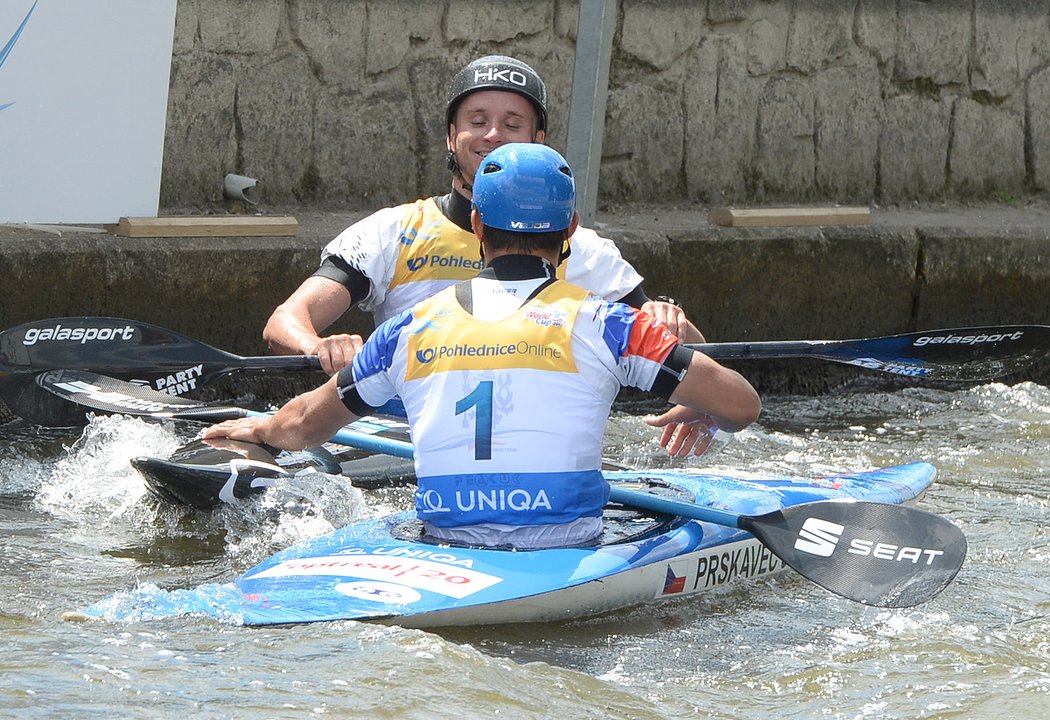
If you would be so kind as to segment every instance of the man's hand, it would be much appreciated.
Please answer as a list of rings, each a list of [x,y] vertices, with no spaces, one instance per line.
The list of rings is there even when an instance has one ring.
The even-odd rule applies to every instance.
[[[319,339],[311,354],[317,355],[323,371],[331,376],[352,362],[353,358],[362,347],[364,342],[362,336],[355,334],[338,334]]]
[[[705,342],[705,338],[699,330],[686,316],[685,311],[679,306],[665,301],[650,300],[642,305],[641,310],[645,312],[664,325],[683,343],[692,343]]]
[[[252,417],[228,420],[209,427],[202,432],[201,436],[204,440],[227,438],[233,440],[256,443],[261,443],[265,442],[261,428],[270,418]]]
[[[322,369],[331,376],[350,363],[363,343],[360,335],[337,334],[323,339],[321,333],[346,312],[351,307],[351,297],[348,290],[339,283],[324,277],[311,276],[283,303],[274,310],[263,331],[263,337],[270,351],[276,354],[314,354],[319,356]]]
[[[645,419],[646,423],[653,427],[664,428],[659,441],[661,447],[666,449],[669,455],[676,457],[688,457],[691,453],[698,456],[704,453],[710,446],[718,429],[715,421],[710,416],[693,410],[684,406],[679,405],[658,416]]]

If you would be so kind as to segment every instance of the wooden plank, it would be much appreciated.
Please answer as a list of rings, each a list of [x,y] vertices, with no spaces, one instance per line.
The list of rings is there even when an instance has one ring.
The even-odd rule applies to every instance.
[[[285,216],[275,217],[236,215],[234,216],[180,216],[151,218],[147,217],[121,217],[118,223],[104,226],[109,233],[125,237],[221,237],[244,236],[296,236],[298,232],[298,221],[293,217]]]
[[[870,224],[871,218],[869,207],[845,207],[767,208],[746,209],[726,207],[720,207],[709,210],[708,219],[711,224],[728,227],[756,227],[822,225]]]

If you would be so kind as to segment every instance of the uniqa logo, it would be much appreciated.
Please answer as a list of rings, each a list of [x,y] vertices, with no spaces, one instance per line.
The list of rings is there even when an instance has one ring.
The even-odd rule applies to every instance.
[[[24,30],[39,0],[33,3],[33,4],[25,17],[12,36],[0,51],[0,68],[4,64]],[[13,102],[0,104],[0,112],[14,104]]]
[[[423,257],[419,257],[415,258],[410,258],[407,262],[407,267],[410,272],[414,272],[420,269],[426,264],[427,258]]]
[[[424,509],[428,512],[434,513],[439,512],[445,513],[450,512],[450,508],[444,506],[442,495],[436,491],[431,489],[422,494],[421,503]]]
[[[426,348],[421,350],[416,350],[416,358],[419,363],[426,364],[430,363],[436,357],[436,350],[433,348]]]

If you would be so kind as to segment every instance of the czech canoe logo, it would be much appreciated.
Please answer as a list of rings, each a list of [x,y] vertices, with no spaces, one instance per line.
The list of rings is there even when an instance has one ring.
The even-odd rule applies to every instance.
[[[340,583],[335,586],[334,590],[350,597],[381,603],[394,604],[406,604],[420,601],[422,596],[417,590],[403,585],[377,581],[361,581],[357,582]]]

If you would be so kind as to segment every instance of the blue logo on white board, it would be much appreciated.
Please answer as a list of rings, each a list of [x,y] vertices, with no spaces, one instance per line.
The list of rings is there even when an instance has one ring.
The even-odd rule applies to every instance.
[[[4,64],[24,30],[39,0],[36,0],[21,23],[12,36],[0,51],[0,68]],[[14,104],[14,102],[0,103],[0,112]]]

